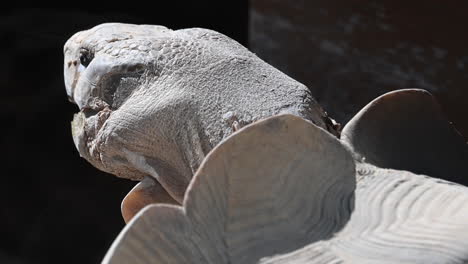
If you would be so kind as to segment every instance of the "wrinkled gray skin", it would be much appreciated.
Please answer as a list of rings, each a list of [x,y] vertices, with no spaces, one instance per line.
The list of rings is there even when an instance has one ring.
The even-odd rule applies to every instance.
[[[99,169],[128,179],[139,180],[148,175],[156,178],[172,197],[181,203],[187,185],[203,159],[208,152],[237,128],[263,118],[282,113],[289,113],[302,117],[331,132],[337,134],[332,122],[311,95],[307,88],[266,63],[235,41],[219,33],[210,30],[197,28],[174,31],[161,26],[120,24],[101,24],[89,30],[77,33],[68,40],[64,48],[64,74],[67,93],[70,99],[78,105],[81,111],[76,115],[72,124],[74,141],[81,155]]]

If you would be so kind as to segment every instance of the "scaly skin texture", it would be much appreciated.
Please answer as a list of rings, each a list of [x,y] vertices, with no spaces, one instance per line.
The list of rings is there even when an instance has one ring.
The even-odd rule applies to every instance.
[[[219,33],[210,30],[197,28],[174,31],[161,26],[120,24],[101,24],[89,30],[77,33],[68,40],[64,48],[64,74],[67,93],[70,99],[78,105],[81,111],[76,115],[72,124],[74,141],[81,155],[97,168],[124,178],[139,180],[148,175],[156,178],[173,198],[181,203],[187,185],[207,153],[222,140],[232,133],[234,129],[264,118],[282,113],[290,113],[306,119],[336,135],[338,134],[331,121],[309,92],[308,88],[287,76],[260,59],[237,42]]]

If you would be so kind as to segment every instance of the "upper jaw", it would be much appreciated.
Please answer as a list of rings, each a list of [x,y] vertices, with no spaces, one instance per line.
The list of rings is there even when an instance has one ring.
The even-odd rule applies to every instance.
[[[87,68],[81,70],[78,68],[75,74],[77,80],[74,85],[69,88],[67,86],[67,91],[71,91],[71,94],[69,94],[80,109],[90,108],[95,110],[103,108],[102,103],[110,107],[113,105],[112,99],[118,88],[118,80],[124,77],[133,77],[138,80],[145,68],[145,64],[137,61],[133,62],[127,58],[117,58],[106,55],[98,56],[89,64]],[[135,87],[124,87],[127,90]]]
[[[117,71],[114,61],[110,58],[106,56],[101,56],[96,58],[89,64],[87,68],[83,69],[78,68],[75,74],[77,79],[74,87],[71,87],[72,94],[71,95],[74,101],[78,106],[81,111],[81,109],[90,108],[96,110],[96,108],[103,108],[97,102],[104,100],[100,99],[102,92],[101,85],[99,85],[105,76],[112,74]]]

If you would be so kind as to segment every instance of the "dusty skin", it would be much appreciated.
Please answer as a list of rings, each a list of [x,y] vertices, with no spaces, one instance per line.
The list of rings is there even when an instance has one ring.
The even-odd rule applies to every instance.
[[[80,109],[73,122],[73,137],[80,154],[97,168],[124,178],[140,180],[147,176],[153,177],[179,204],[183,199],[184,193],[193,175],[208,152],[237,128],[267,117],[282,113],[294,114],[311,121],[334,134],[338,134],[332,123],[305,86],[287,76],[263,61],[238,43],[222,34],[207,29],[195,28],[174,31],[161,26],[118,24],[104,24],[77,33],[68,40],[64,48],[64,76],[67,93],[71,101],[77,104]]]
[[[117,24],[104,24],[74,35],[65,45],[65,84],[69,97],[80,109],[72,124],[74,141],[81,156],[100,169],[120,177],[141,181],[123,200],[122,213],[128,224],[115,240],[102,263],[467,263],[468,256],[468,188],[450,181],[465,182],[468,161],[466,144],[445,119],[431,95],[421,90],[411,89],[386,94],[370,103],[345,126],[340,140],[337,126],[315,101],[307,88],[264,62],[239,44],[220,33],[204,29],[186,29],[174,31],[161,26]]]

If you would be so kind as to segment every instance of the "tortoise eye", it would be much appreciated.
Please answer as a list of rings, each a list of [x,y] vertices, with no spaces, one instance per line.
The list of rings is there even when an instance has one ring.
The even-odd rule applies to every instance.
[[[85,67],[87,67],[91,62],[94,57],[94,55],[87,49],[82,49],[80,52],[80,63]]]

